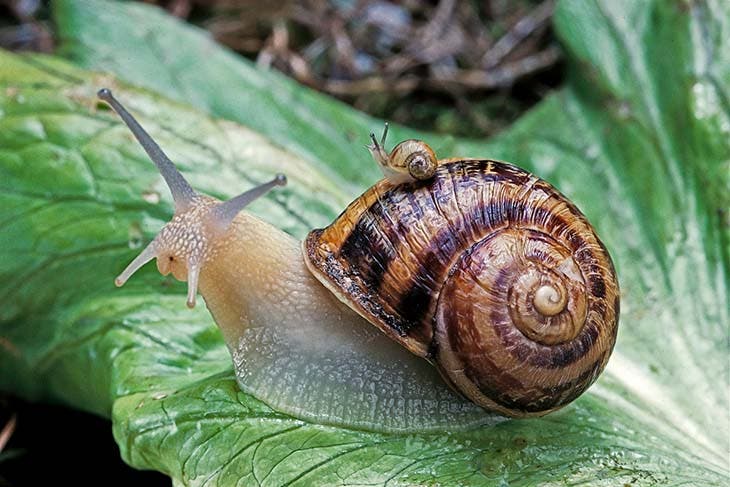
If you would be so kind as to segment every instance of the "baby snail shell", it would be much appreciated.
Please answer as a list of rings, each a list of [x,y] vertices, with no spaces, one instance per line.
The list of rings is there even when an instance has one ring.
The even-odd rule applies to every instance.
[[[312,231],[302,243],[241,210],[246,204],[286,181],[282,175],[225,202],[195,192],[159,147],[107,89],[98,94],[119,114],[160,170],[173,195],[176,215],[115,281],[119,286],[150,259],[157,258],[158,269],[188,283],[188,306],[194,306],[198,287],[231,352],[239,386],[278,410],[312,421],[389,432],[462,428],[496,421],[486,410],[510,417],[539,416],[564,406],[585,391],[605,367],[615,342],[619,309],[618,286],[610,256],[581,212],[550,184],[510,164],[490,160],[453,158],[439,161],[426,143],[411,140],[401,143],[388,155],[383,148],[385,136],[368,147],[386,177],[352,202],[329,227]]]

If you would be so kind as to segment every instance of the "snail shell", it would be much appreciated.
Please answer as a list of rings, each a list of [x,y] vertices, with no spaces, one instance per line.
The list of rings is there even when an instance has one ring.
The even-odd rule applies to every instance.
[[[489,160],[441,160],[432,179],[399,184],[384,179],[353,202],[329,227],[311,232],[303,244],[308,268],[324,285],[366,319],[411,352],[432,362],[451,386],[482,407],[511,417],[539,416],[566,405],[587,389],[604,369],[615,343],[619,310],[619,289],[610,256],[581,212],[551,185],[512,165]]]

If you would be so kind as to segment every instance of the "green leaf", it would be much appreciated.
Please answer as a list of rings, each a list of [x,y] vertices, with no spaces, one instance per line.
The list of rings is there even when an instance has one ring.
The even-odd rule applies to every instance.
[[[589,392],[563,410],[541,419],[508,422],[467,432],[391,435],[313,425],[278,413],[236,388],[229,357],[211,320],[203,310],[185,311],[182,287],[147,268],[122,290],[113,290],[111,279],[170,214],[170,200],[153,168],[118,120],[95,106],[94,89],[110,82],[199,189],[220,196],[233,194],[280,169],[298,180],[252,209],[296,236],[331,219],[377,173],[360,146],[376,122],[270,73],[259,72],[211,43],[200,33],[145,6],[88,0],[63,0],[54,4],[67,55],[83,66],[110,72],[221,117],[240,121],[261,135],[100,75],[93,75],[51,58],[0,55],[0,298],[0,335],[9,351],[0,357],[0,388],[30,397],[50,399],[111,416],[122,455],[133,466],[160,470],[185,485],[435,484],[444,485],[726,485],[730,479],[730,396],[728,291],[730,262],[730,142],[730,8],[719,0],[702,2],[563,1],[554,20],[566,50],[571,74],[567,88],[551,96],[500,138],[491,142],[436,140],[439,154],[498,157],[518,163],[557,185],[588,215],[615,259],[622,288],[622,320],[616,349],[606,372]]]

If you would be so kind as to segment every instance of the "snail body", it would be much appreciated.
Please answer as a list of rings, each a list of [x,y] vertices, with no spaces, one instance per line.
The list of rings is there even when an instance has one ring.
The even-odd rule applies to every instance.
[[[618,320],[618,287],[609,255],[580,211],[548,183],[512,165],[490,160],[464,159],[436,160],[432,150],[421,141],[404,141],[389,155],[375,139],[369,148],[386,176],[353,202],[328,228],[312,231],[302,243],[241,210],[248,202],[285,181],[282,176],[224,203],[193,191],[156,145],[106,90],[99,95],[120,113],[170,183],[176,208],[176,216],[116,280],[119,286],[137,269],[156,256],[159,270],[188,282],[188,306],[193,306],[199,288],[231,352],[239,385],[276,409],[313,421],[385,431],[400,431],[463,427],[499,420],[491,412],[514,417],[539,416],[564,406],[586,390],[604,368],[615,342]]]
[[[239,386],[277,410],[314,422],[382,431],[411,431],[473,426],[498,420],[479,407],[454,393],[443,381],[435,368],[420,358],[408,352],[371,325],[318,282],[304,263],[301,242],[243,211],[232,223],[230,253],[201,272],[199,289],[222,332],[231,353]]]

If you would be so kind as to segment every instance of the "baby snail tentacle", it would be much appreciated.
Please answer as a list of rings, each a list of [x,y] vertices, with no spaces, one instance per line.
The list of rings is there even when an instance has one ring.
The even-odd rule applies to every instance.
[[[170,189],[175,205],[175,212],[172,219],[148,245],[123,271],[115,280],[116,286],[121,286],[139,269],[156,257],[158,269],[163,276],[171,273],[178,279],[186,281],[188,285],[187,306],[191,308],[195,306],[199,275],[202,267],[215,249],[214,241],[224,234],[234,218],[243,208],[275,187],[286,185],[286,177],[282,174],[277,174],[273,180],[251,189],[227,201],[223,202],[195,191],[159,146],[141,126],[133,116],[122,106],[109,89],[103,88],[97,92],[98,97],[109,105],[120,117],[128,127],[157,167]]]
[[[369,133],[372,143],[366,147],[383,172],[384,176],[394,184],[431,179],[435,173],[438,163],[437,157],[432,149],[423,141],[412,139],[405,140],[394,147],[389,155],[385,149],[385,143],[389,126],[386,121],[380,143],[376,138],[374,133]]]

